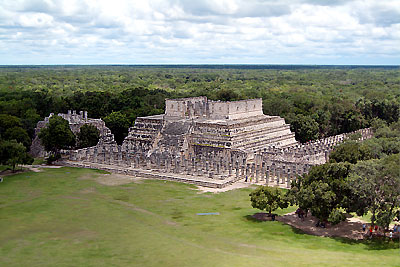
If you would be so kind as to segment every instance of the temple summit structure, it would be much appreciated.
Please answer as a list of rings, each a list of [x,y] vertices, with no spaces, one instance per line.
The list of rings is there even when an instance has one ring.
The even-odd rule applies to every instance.
[[[264,115],[262,109],[262,99],[254,99],[229,102],[211,101],[204,97],[193,97],[195,98],[167,99],[165,114],[137,118],[135,122],[123,144],[129,151],[145,152],[149,155],[155,152],[169,151],[175,154],[193,155],[206,154],[215,151],[227,150],[232,151],[238,150],[246,152],[256,152],[268,147],[283,148],[297,144],[289,125],[285,123],[284,119],[277,116]]]

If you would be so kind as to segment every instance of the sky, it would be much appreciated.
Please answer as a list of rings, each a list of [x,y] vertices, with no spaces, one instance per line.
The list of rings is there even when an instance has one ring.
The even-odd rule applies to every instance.
[[[58,64],[260,64],[379,65],[400,65],[400,0],[364,0],[360,1],[332,0],[119,0],[0,0],[0,65],[8,65],[33,64],[37,65]]]

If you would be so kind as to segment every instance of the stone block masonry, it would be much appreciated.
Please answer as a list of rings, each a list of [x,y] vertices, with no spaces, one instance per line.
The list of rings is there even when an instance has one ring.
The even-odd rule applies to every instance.
[[[80,127],[86,124],[90,124],[96,127],[100,132],[100,139],[99,144],[108,143],[115,143],[113,134],[109,128],[105,126],[104,120],[98,119],[88,118],[88,114],[87,111],[80,111],[79,114],[75,111],[69,110],[67,114],[58,113],[57,115],[63,118],[68,121],[71,129],[74,134],[79,133]],[[39,121],[35,129],[35,136],[33,140],[31,145],[30,152],[34,157],[43,157],[47,155],[43,147],[40,142],[38,135],[41,129],[45,127],[51,117],[55,115],[52,112],[49,116],[44,119],[44,121]]]
[[[205,97],[194,97],[196,98],[167,99],[165,114],[137,118],[133,127],[129,128],[129,133],[121,145],[117,145],[112,134],[102,120],[89,119],[86,112],[70,112],[58,115],[68,120],[73,131],[77,132],[82,125],[90,123],[99,128],[101,135],[99,143],[93,147],[76,150],[63,151],[63,160],[60,165],[94,168],[148,178],[176,181],[216,188],[222,188],[240,180],[246,180],[253,183],[289,188],[292,180],[307,172],[312,166],[325,163],[329,158],[329,154],[333,147],[346,139],[348,134],[339,135],[304,144],[297,143],[289,125],[280,117],[264,115],[262,111],[262,100],[258,99],[229,102],[210,101]],[[373,136],[370,129],[359,130],[362,140]],[[46,126],[49,116],[43,121],[38,123],[36,133]],[[37,144],[41,142],[36,138],[36,155],[45,153]]]

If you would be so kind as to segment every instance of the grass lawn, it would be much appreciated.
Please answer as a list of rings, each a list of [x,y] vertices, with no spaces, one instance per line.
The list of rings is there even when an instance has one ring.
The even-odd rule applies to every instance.
[[[125,266],[129,265],[146,266],[264,266],[314,265],[325,266],[361,265],[380,266],[385,265],[400,266],[400,252],[398,244],[381,242],[359,242],[336,238],[326,238],[307,235],[279,222],[259,222],[252,220],[250,216],[259,210],[251,208],[248,195],[252,189],[243,189],[216,194],[208,193],[199,194],[193,186],[178,183],[153,180],[143,180],[139,182],[116,186],[105,186],[94,181],[100,172],[88,169],[69,168],[47,169],[39,173],[29,172],[7,177],[0,187],[0,266]],[[221,215],[197,216],[201,212],[219,212]],[[293,211],[294,207],[277,211],[281,214]]]

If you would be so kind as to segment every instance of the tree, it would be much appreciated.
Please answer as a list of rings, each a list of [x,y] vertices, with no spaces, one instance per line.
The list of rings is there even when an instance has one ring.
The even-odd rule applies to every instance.
[[[395,154],[386,157],[380,160],[361,161],[354,165],[349,176],[349,181],[350,187],[357,200],[354,208],[359,216],[366,214],[369,210],[372,214],[371,221],[373,225],[376,223],[386,229],[395,216],[400,204],[400,176],[399,178],[400,169],[399,165],[400,159],[400,154]]]
[[[284,194],[280,189],[266,186],[261,186],[257,188],[257,189],[250,193],[252,207],[262,210],[266,210],[270,214],[278,208],[284,208],[288,207],[288,202]]]
[[[88,124],[84,124],[80,129],[80,130],[77,135],[77,146],[78,148],[82,148],[91,147],[97,145],[98,142],[100,137],[100,131],[94,125]]]
[[[55,159],[59,158],[60,154],[59,153],[61,149],[66,149],[71,147],[75,145],[75,136],[71,130],[69,126],[69,122],[61,117],[57,116],[52,116],[49,120],[49,122],[46,128],[41,129],[39,136],[40,140],[46,151],[51,152]]]
[[[313,215],[321,221],[328,221],[334,224],[339,222],[344,219],[344,215],[341,214],[340,207],[350,211],[352,200],[353,200],[349,186],[347,182],[347,178],[351,164],[347,163],[328,163],[313,167],[310,172],[302,177],[301,176],[297,182],[292,183],[292,187],[289,194],[295,197],[295,204],[298,204],[300,208],[311,211]]]
[[[31,138],[34,136],[34,130],[36,126],[38,121],[40,121],[41,118],[37,113],[35,109],[28,109],[23,115],[21,120],[23,127]]]
[[[31,140],[27,132],[23,128],[15,126],[16,127],[9,128],[6,130],[3,136],[4,139],[7,140],[15,140],[19,143],[22,143],[28,150],[31,144]]]
[[[115,140],[118,144],[122,144],[124,138],[128,135],[129,121],[126,116],[126,115],[119,111],[115,112],[113,112],[104,118],[104,121],[106,125],[111,131],[114,135]]]
[[[300,114],[296,115],[294,115],[288,116],[288,121],[290,124],[291,129],[295,134],[296,139],[301,142],[303,143],[308,141],[317,139],[319,135],[319,126],[317,122],[310,116],[307,116]]]
[[[5,114],[0,114],[0,135],[3,135],[6,130],[13,127],[20,127],[22,126],[21,122],[19,118],[11,115]]]
[[[9,140],[4,140],[0,142],[0,163],[2,164],[11,165],[12,167],[13,172],[18,164],[30,164],[33,162],[33,158],[26,152],[26,149],[24,145],[20,143],[18,143],[14,140],[8,141]]]
[[[234,90],[230,89],[224,89],[226,88],[219,90],[216,94],[217,99],[221,100],[222,101],[234,101],[239,99],[239,96]]]
[[[350,140],[337,146],[331,153],[329,157],[331,163],[332,162],[348,162],[354,164],[358,162],[356,161],[363,160],[367,160],[372,158],[373,156],[371,151],[369,147],[363,143],[352,140]]]

